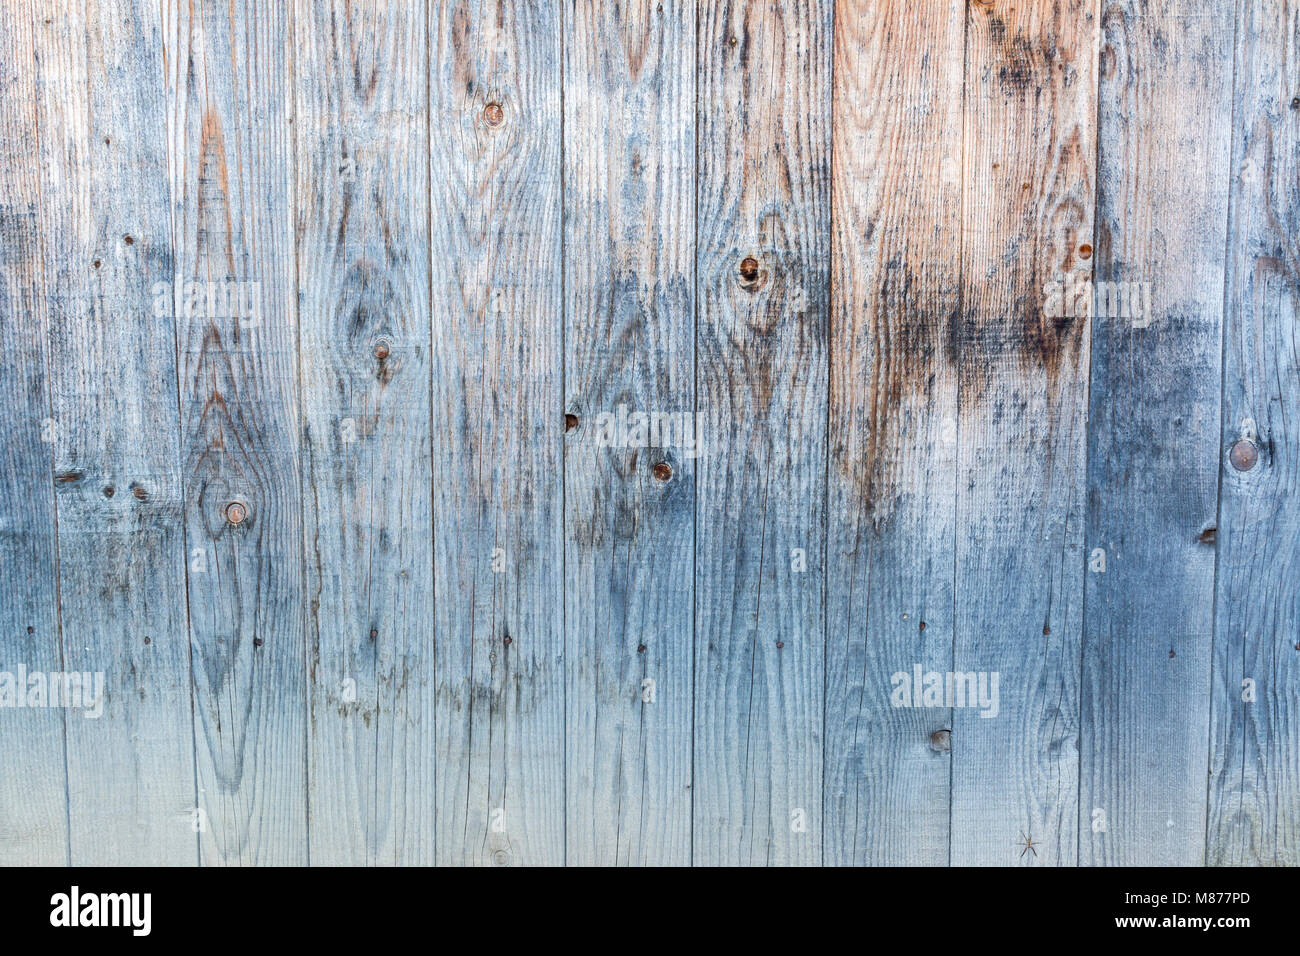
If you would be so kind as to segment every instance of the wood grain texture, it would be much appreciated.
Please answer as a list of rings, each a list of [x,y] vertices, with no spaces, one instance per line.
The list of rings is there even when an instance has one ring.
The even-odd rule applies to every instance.
[[[952,863],[956,865],[1072,865],[1076,856],[1078,741],[1078,662],[1082,599],[1088,317],[1057,318],[1044,302],[1044,285],[1058,275],[1088,274],[1092,240],[1097,13],[1094,1],[1045,2],[972,4],[968,9],[966,75],[962,300],[958,444],[955,638],[953,671],[999,674],[999,709],[955,707],[953,717]],[[1031,855],[1016,843],[1029,840],[1038,845]]]
[[[395,3],[373,8],[341,3],[299,3],[296,11],[298,182],[312,185],[300,194],[297,209],[305,459],[309,658],[311,670],[311,857],[313,864],[428,864],[433,862],[434,764],[433,524],[431,507],[428,124],[427,93],[428,13],[423,3]]]
[[[1300,88],[1300,9],[1282,2],[1239,5],[1237,26],[1224,351],[1215,635],[1214,639],[1206,864],[1298,866],[1300,857],[1300,750],[1296,746],[1300,705],[1300,515],[1294,501],[1300,476],[1300,394],[1295,373],[1300,364],[1300,245]],[[1241,472],[1228,463],[1227,453],[1246,431],[1254,434],[1259,463]]]
[[[430,143],[434,463],[437,778],[436,853],[441,864],[562,864],[565,844],[562,476],[561,105],[563,24],[560,3],[494,4],[473,0],[437,0],[430,5]]]
[[[830,203],[831,3],[756,3],[717,0],[701,3],[698,30],[697,395],[708,451],[697,460],[694,861],[698,864],[815,864],[821,862],[824,669],[824,548]]]
[[[48,371],[48,317],[39,139],[37,125],[37,77],[35,22],[32,9],[9,3],[0,8],[0,432],[4,437],[0,461],[0,595],[0,743],[6,765],[0,779],[0,865],[61,865],[67,861],[67,799],[63,709],[26,707],[28,682],[19,675],[62,671],[58,608],[56,520],[51,475],[51,398]]]
[[[1083,665],[1080,864],[1195,865],[1203,860],[1215,552],[1201,534],[1214,526],[1219,462],[1219,392],[1233,25],[1227,8],[1105,3],[1100,61],[1096,280],[1151,283],[1149,320],[1097,315],[1093,323],[1088,470],[1088,550],[1105,549],[1106,572],[1088,572]],[[1098,809],[1105,814],[1106,830],[1092,828]]]
[[[892,707],[893,674],[952,669],[957,375],[955,337],[960,292],[962,119],[964,0],[938,0],[907,6],[856,2],[837,3],[835,23],[832,308],[831,314],[828,501],[827,579],[825,852],[827,864],[947,864],[950,762],[941,737],[931,744],[931,734],[950,728],[950,710]]]
[[[199,806],[207,816],[200,837],[203,865],[306,864],[305,687],[302,563],[292,211],[293,205],[290,62],[283,54],[294,42],[287,10],[248,2],[170,5],[166,25],[169,159],[174,210],[174,271],[191,639],[193,650]]]
[[[55,488],[57,492],[63,663],[66,670],[104,674],[102,715],[67,714],[69,861],[75,865],[193,865],[196,861],[194,756],[187,630],[175,336],[172,317],[153,315],[151,285],[173,275],[162,24],[157,7],[103,1],[36,21],[41,76],[39,104],[51,334]]]
[[[565,412],[573,417],[565,452],[565,611],[567,692],[567,862],[582,865],[686,865],[691,859],[691,751],[695,426],[694,377],[694,189],[695,3],[642,0],[623,6],[584,0],[568,11],[565,103]]]

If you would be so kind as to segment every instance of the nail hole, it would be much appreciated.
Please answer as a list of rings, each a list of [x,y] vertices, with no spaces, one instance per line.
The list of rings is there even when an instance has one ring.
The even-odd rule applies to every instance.
[[[1050,626],[1044,625],[1042,632],[1044,636],[1051,634]]]
[[[637,650],[638,653],[644,653],[647,648],[645,644],[639,644]]]
[[[111,486],[106,486],[103,490],[104,497],[111,499],[115,493],[115,489]]]
[[[101,259],[95,259],[92,264],[95,269],[99,269],[101,266]]]
[[[147,645],[151,644],[151,640],[149,637],[145,637],[143,641],[145,645]]]
[[[667,481],[673,476],[673,468],[666,462],[659,462],[654,465],[652,471],[654,477],[660,481]]]
[[[136,486],[132,489],[132,493],[135,498],[142,501],[147,499],[148,495],[146,490],[140,486]]]
[[[919,630],[923,632],[926,630],[927,625],[925,621],[919,621]]]
[[[259,638],[254,638],[253,643],[255,647],[261,647],[264,643],[263,639]]]
[[[34,632],[34,627],[32,626],[27,626],[26,630],[28,634],[33,634]]]
[[[777,641],[776,644],[777,649],[783,649],[785,645],[783,641]]]
[[[513,640],[508,634],[503,639],[503,644],[508,646],[508,645],[512,644]]]
[[[571,431],[578,427],[579,421],[578,416],[567,412],[564,417],[565,423],[565,432]]]
[[[130,234],[124,236],[124,240],[125,244],[129,246],[134,244],[135,240]]]
[[[1217,528],[1210,527],[1203,530],[1198,537],[1199,542],[1203,544],[1215,544],[1217,539]]]

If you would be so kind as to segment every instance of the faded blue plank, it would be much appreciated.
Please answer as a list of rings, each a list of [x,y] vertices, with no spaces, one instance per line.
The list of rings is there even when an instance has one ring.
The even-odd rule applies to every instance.
[[[58,625],[54,496],[50,482],[51,442],[55,435],[50,407],[47,346],[48,321],[44,277],[34,29],[34,11],[23,5],[0,5],[0,436],[0,569],[0,751],[4,756],[4,770],[0,777],[0,865],[62,865],[67,857],[67,805],[63,708],[27,707],[31,677],[63,670]]]
[[[964,0],[934,0],[912,5],[837,4],[835,27],[834,215],[830,371],[826,685],[825,862],[840,865],[936,865],[949,860],[950,708],[898,707],[896,674],[949,670],[952,659],[957,382],[954,341],[960,289],[960,257]]]
[[[565,411],[571,416],[565,451],[567,733],[567,861],[573,865],[688,865],[691,851],[691,751],[695,421],[694,386],[694,187],[695,3],[688,0],[621,9],[597,0],[582,0],[568,15],[565,91],[565,318]]]
[[[1226,302],[1216,609],[1211,710],[1210,765],[1206,860],[1207,864],[1300,866],[1300,568],[1300,511],[1295,502],[1300,471],[1300,337],[1300,254],[1295,243],[1300,233],[1300,107],[1300,9],[1282,2],[1242,3],[1238,10]],[[1229,462],[1231,450],[1239,441],[1237,463],[1243,471]]]
[[[38,28],[41,140],[52,344],[51,388],[57,435],[54,450],[57,493],[64,666],[71,670],[103,673],[103,713],[98,719],[67,719],[71,861],[74,865],[193,864],[196,860],[194,765],[186,610],[174,326],[170,315],[154,315],[151,286],[172,276],[173,267],[167,183],[169,167],[162,32],[157,6],[125,2],[96,2],[42,22]]]
[[[960,865],[1071,865],[1077,857],[1078,658],[1082,603],[1083,490],[1088,362],[1087,314],[1061,315],[1045,300],[1044,289],[1053,279],[1089,275],[1092,242],[1097,0],[1072,0],[1059,4],[971,4],[967,14],[962,299],[958,433],[955,674],[974,676],[980,700],[958,702],[954,680],[951,864]]]
[[[1220,351],[1228,177],[1233,23],[1230,9],[1209,4],[1186,17],[1155,4],[1107,2],[1104,7],[1100,61],[1096,244],[1097,314],[1093,320],[1088,467],[1087,584],[1083,660],[1079,863],[1113,865],[1197,865],[1203,861],[1215,552],[1201,534],[1214,526],[1219,465]],[[1148,283],[1150,308],[1129,308],[1102,283]]]
[[[426,96],[427,8],[421,1],[380,10],[341,2],[296,5],[298,182],[305,185],[297,204],[303,395],[308,650],[311,670],[310,749],[311,860],[314,865],[428,864],[433,863],[434,755],[433,529],[431,508],[428,115]]]
[[[182,468],[195,705],[198,805],[206,816],[200,839],[203,865],[306,864],[305,679],[303,644],[297,370],[294,284],[291,95],[289,64],[283,53],[294,44],[287,11],[281,5],[209,1],[166,6],[167,124],[175,258],[171,272],[177,328]]]
[[[472,0],[434,0],[430,12],[430,145],[434,466],[437,781],[436,852],[440,864],[561,864],[564,859],[564,726],[562,456],[564,420],[561,392],[561,56],[563,27],[559,3],[497,4]]]
[[[830,210],[831,3],[710,1],[700,3],[698,46],[697,400],[707,452],[696,461],[697,486],[694,859],[697,864],[817,864],[821,859],[826,431]]]

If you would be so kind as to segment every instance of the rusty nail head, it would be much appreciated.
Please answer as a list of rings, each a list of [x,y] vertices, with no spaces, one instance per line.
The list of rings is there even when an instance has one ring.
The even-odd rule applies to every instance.
[[[374,354],[376,358],[382,360],[387,358],[391,352],[388,343],[383,340],[379,340],[374,347]]]
[[[1254,442],[1248,439],[1242,439],[1234,443],[1230,451],[1230,462],[1236,471],[1247,471],[1253,468],[1258,460],[1258,448]]]

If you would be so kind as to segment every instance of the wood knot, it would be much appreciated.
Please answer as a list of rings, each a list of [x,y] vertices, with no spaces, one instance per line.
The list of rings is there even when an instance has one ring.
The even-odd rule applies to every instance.
[[[232,525],[239,525],[247,518],[247,509],[245,505],[238,501],[232,501],[224,508],[224,516],[228,523]]]
[[[1217,529],[1214,527],[1209,527],[1201,531],[1198,537],[1199,543],[1211,545],[1215,544],[1217,540]]]
[[[390,349],[389,345],[386,341],[381,339],[375,345],[373,351],[374,356],[379,360],[384,360],[388,358],[390,354]]]
[[[1092,256],[1093,249],[1090,244],[1085,243],[1079,246],[1078,251],[1081,258],[1086,260]]]
[[[940,729],[932,733],[929,738],[929,742],[931,749],[937,752],[947,752],[951,751],[951,732],[947,729]]]
[[[1233,444],[1230,451],[1229,458],[1234,469],[1240,472],[1251,470],[1258,462],[1258,448],[1254,442],[1248,439],[1241,439]]]
[[[743,282],[748,283],[753,283],[758,279],[759,273],[759,263],[754,257],[750,256],[743,259],[739,266],[739,273]]]
[[[662,461],[655,464],[651,470],[655,478],[660,481],[667,481],[673,476],[673,468],[666,462]]]
[[[504,119],[504,110],[500,103],[494,101],[488,103],[483,110],[483,116],[484,120],[489,127],[499,127],[502,123]]]
[[[564,416],[565,426],[565,431],[568,432],[577,428],[579,424],[579,420],[578,416],[567,412]]]

